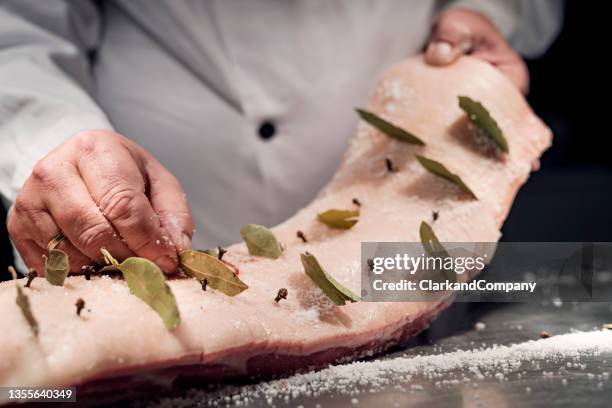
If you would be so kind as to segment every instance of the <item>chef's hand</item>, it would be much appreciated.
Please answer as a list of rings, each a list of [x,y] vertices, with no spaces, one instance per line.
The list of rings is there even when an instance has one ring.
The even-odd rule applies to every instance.
[[[134,255],[151,259],[165,272],[174,272],[178,264],[177,251],[190,248],[193,224],[189,207],[179,181],[147,151],[117,133],[94,129],[75,135],[38,162],[17,197],[8,215],[7,226],[12,241],[28,266],[35,269],[40,275],[44,273],[42,256],[48,243],[61,231],[66,238],[56,247],[68,253],[73,273],[93,261],[102,262],[100,247],[106,247],[115,258],[122,259]]]
[[[527,93],[529,85],[529,75],[526,65],[521,57],[509,44],[489,19],[479,13],[463,9],[458,8],[446,10],[440,14],[434,25],[425,54],[425,58],[428,63],[434,65],[446,65],[452,63],[462,54],[468,54],[486,61],[495,66],[514,82],[523,93]]]

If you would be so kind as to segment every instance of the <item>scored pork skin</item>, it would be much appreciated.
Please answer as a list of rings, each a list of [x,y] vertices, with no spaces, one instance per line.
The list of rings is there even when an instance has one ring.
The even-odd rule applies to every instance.
[[[427,66],[419,56],[392,67],[377,86],[368,109],[417,135],[428,144],[421,148],[389,138],[362,122],[334,179],[310,205],[273,230],[286,248],[281,258],[275,260],[249,256],[244,244],[231,246],[224,258],[240,267],[240,277],[250,288],[234,298],[211,290],[203,292],[198,281],[180,278],[169,282],[176,297],[182,320],[178,329],[168,332],[157,314],[138,298],[130,294],[124,281],[107,278],[69,277],[63,287],[52,286],[43,279],[35,279],[27,293],[41,329],[36,339],[16,306],[14,282],[0,284],[1,334],[0,386],[47,386],[80,385],[96,380],[155,371],[180,373],[180,367],[223,367],[217,371],[238,375],[258,371],[268,372],[303,367],[312,355],[317,365],[382,349],[424,328],[448,302],[355,303],[340,307],[333,305],[304,273],[298,254],[309,250],[332,276],[355,292],[360,293],[360,242],[365,241],[419,241],[418,227],[422,220],[431,221],[432,210],[441,214],[433,227],[441,241],[494,242],[500,237],[499,229],[521,184],[527,179],[532,164],[551,143],[550,130],[535,116],[514,85],[490,65],[467,56],[445,68]],[[473,141],[469,122],[458,106],[457,95],[465,95],[482,102],[497,121],[508,140],[509,152],[504,160],[483,153]],[[332,208],[354,208],[353,197],[362,202],[360,220],[350,231],[333,230],[316,221],[316,213]],[[471,200],[449,183],[426,172],[415,159],[414,152],[440,161],[462,178],[480,200]],[[279,288],[288,288],[289,298],[276,304],[274,299]],[[81,317],[76,316],[74,303],[80,297],[87,303]],[[398,171],[388,174],[384,158],[389,157]],[[295,235],[299,229],[309,239],[305,244]]]

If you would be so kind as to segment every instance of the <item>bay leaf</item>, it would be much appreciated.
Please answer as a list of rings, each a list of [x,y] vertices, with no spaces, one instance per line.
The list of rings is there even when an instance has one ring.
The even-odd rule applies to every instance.
[[[217,258],[201,252],[190,250],[185,250],[180,252],[179,256],[181,269],[188,275],[201,281],[206,279],[209,286],[229,296],[234,296],[248,289],[248,285],[241,281],[235,273],[222,261]]]
[[[103,267],[96,271],[97,274],[110,274],[120,272],[119,268],[117,266],[113,265],[107,265]]]
[[[360,297],[341,284],[324,270],[319,263],[315,256],[307,252],[301,254],[301,261],[303,265],[305,273],[325,294],[333,303],[339,306],[345,305],[347,301],[352,302],[357,302],[361,300]]]
[[[466,185],[458,175],[453,173],[446,168],[443,164],[439,162],[425,157],[421,155],[415,154],[416,158],[423,167],[430,172],[451,182],[474,199],[478,199],[471,189]]]
[[[102,247],[101,252],[107,265],[118,267],[119,263],[110,253],[106,248]]]
[[[51,284],[57,286],[63,286],[65,280],[70,270],[68,255],[64,251],[57,249],[52,249],[44,256],[45,264],[45,279]]]
[[[267,257],[274,259],[279,258],[282,254],[283,250],[280,244],[277,240],[272,231],[263,226],[254,224],[248,224],[241,228],[240,232],[243,239],[244,240],[251,255]]]
[[[351,210],[331,209],[317,215],[318,220],[324,223],[330,227],[340,229],[349,229],[353,227],[358,221],[357,217],[358,217],[360,213],[358,209],[356,210]]]
[[[434,258],[450,258],[450,255],[438,239],[430,225],[426,222],[422,220],[419,232],[422,245],[428,255]],[[452,282],[456,282],[457,278],[454,271],[442,268],[445,275],[446,279]]]
[[[172,330],[179,326],[181,320],[175,297],[171,289],[166,282],[165,275],[155,263],[144,258],[135,257],[131,257],[119,263],[106,249],[102,248],[102,252],[105,259],[108,264],[115,267],[120,270],[132,294],[139,298],[152,308],[160,317],[168,330]]]
[[[502,151],[507,153],[509,151],[509,147],[507,141],[497,123],[486,108],[478,101],[472,99],[466,96],[459,96],[458,98],[460,107],[467,115],[471,122],[481,129]]]
[[[167,284],[163,273],[156,264],[144,258],[130,257],[123,261],[118,267],[122,273],[132,293],[146,303],[154,310],[158,313],[168,330],[172,330],[179,326],[181,320],[179,310],[176,303],[176,299],[171,289]]]
[[[28,296],[24,292],[21,286],[15,281],[16,293],[17,291],[16,299],[16,303],[20,310],[24,318],[30,327],[34,335],[34,336],[38,336],[39,328],[38,323],[32,312]],[[8,267],[10,273],[11,273],[13,280],[17,280],[17,275],[15,269],[11,266]]]
[[[215,248],[210,248],[208,249],[199,249],[195,250],[195,251],[207,254],[214,257],[218,257],[219,255],[219,253],[217,249]]]
[[[401,141],[416,145],[425,145],[425,142],[413,134],[401,128],[396,126],[373,113],[362,109],[356,108],[356,111],[360,117],[360,118],[388,136]]]

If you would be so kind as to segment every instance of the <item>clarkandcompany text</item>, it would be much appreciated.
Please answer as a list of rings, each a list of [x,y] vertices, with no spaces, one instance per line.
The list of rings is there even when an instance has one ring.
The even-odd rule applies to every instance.
[[[403,279],[396,282],[387,282],[379,279],[372,282],[373,289],[377,291],[479,291],[502,292],[528,292],[533,293],[536,287],[537,283],[533,282],[490,282],[486,280],[473,280],[469,282],[436,281],[425,279],[416,282]]]

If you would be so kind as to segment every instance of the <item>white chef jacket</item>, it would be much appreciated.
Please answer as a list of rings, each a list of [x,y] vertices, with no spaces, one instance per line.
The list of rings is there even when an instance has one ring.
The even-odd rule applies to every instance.
[[[561,28],[562,0],[470,0],[448,1],[422,0],[330,0],[326,1],[222,0],[126,0],[122,1],[56,0],[0,0],[0,195],[10,205],[37,160],[80,130],[112,128],[148,149],[181,181],[192,209],[196,226],[194,247],[208,247],[238,240],[240,226],[252,222],[272,227],[309,202],[332,175],[358,122],[352,107],[365,105],[375,82],[384,69],[423,48],[435,14],[446,7],[467,7],[487,15],[520,52],[531,57],[542,53]]]

